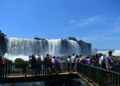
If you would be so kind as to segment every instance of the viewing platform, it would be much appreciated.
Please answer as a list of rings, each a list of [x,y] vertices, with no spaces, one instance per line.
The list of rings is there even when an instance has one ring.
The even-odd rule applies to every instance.
[[[84,80],[88,85],[89,86],[107,86],[109,83],[109,86],[120,86],[120,67],[119,65],[115,65],[115,71],[111,71],[97,67],[80,63],[79,62],[76,66],[77,68],[76,70],[72,70],[71,66],[69,73],[67,70],[67,64],[65,63],[60,63],[60,64],[54,72],[50,71],[52,70],[47,70],[43,64],[40,73],[38,73],[35,71],[33,71],[33,74],[31,74],[29,73],[28,64],[4,64],[4,66],[2,68],[2,78],[0,78],[0,84],[5,83],[11,83],[28,82],[44,81],[48,84],[51,84],[52,82],[56,82],[58,86],[58,82],[59,84],[59,86],[63,86],[63,83],[66,86],[72,86],[73,80],[75,78],[80,78]]]

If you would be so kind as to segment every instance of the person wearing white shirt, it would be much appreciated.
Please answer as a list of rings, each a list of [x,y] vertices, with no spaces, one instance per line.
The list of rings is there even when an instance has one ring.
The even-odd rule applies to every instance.
[[[71,59],[70,61],[70,56],[68,56],[67,61],[67,71],[70,71],[70,65]]]
[[[102,66],[102,62],[104,57],[103,57],[101,53],[100,56],[99,62],[100,66]]]
[[[101,54],[103,53],[100,53],[100,57],[99,61],[100,67],[104,68],[105,70],[106,68],[106,64],[105,57]]]
[[[55,61],[55,56],[53,56],[52,58],[52,62],[54,65]]]
[[[76,62],[75,57],[75,55],[73,53],[73,56],[71,58],[72,70],[73,70],[75,66],[75,60]]]

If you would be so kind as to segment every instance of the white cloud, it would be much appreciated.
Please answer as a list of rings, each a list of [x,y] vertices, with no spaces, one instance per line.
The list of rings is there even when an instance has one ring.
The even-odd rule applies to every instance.
[[[76,23],[76,21],[75,20],[71,20],[70,23]]]
[[[91,36],[81,37],[82,40],[89,41],[105,41],[116,40],[120,39],[120,37],[111,37],[103,35],[93,35]]]
[[[120,25],[120,16],[116,21],[115,23],[116,25]]]
[[[98,16],[94,16],[83,20],[76,25],[81,26],[85,26],[93,24],[100,23],[105,21],[105,18],[99,15]]]
[[[120,36],[114,35],[115,34],[120,33],[120,24],[119,26],[120,22],[120,18],[115,19],[111,20],[114,22],[110,23],[111,25],[108,27],[104,28],[104,25],[102,29],[94,29],[93,33],[94,31],[94,35],[92,34],[88,36],[81,37],[81,39],[88,41],[99,41],[103,40],[101,41],[105,40],[103,41],[116,40],[120,40]],[[92,23],[91,22],[93,23],[98,20],[101,21],[105,21],[103,20],[107,21],[106,24],[107,26],[107,23],[112,22],[108,20],[110,19],[105,18],[107,19],[101,18],[100,20],[100,17],[95,17],[93,18],[86,19],[86,21],[88,25]],[[85,24],[84,23],[83,21],[83,24],[84,25],[87,25]]]
[[[80,37],[80,39],[87,41],[105,41],[116,40],[120,40],[120,36],[114,35],[115,34],[120,33],[120,24],[119,26],[120,22],[120,17],[114,18],[116,17],[108,17],[97,15],[99,16],[88,17],[90,18],[84,19],[80,22],[78,23],[74,20],[69,21],[72,23],[75,22],[75,24],[65,29],[65,31],[67,31],[72,30],[76,28],[83,29],[84,32],[85,30],[84,27],[87,26],[91,25],[90,28],[91,28],[91,35],[88,31],[90,31],[90,30],[86,31],[87,33],[89,33],[84,36]],[[92,26],[93,24],[93,28],[92,30]],[[94,25],[96,26],[98,27],[94,27]],[[87,28],[88,30],[89,28],[89,27]]]
[[[113,33],[120,33],[120,26],[115,26],[112,30]]]

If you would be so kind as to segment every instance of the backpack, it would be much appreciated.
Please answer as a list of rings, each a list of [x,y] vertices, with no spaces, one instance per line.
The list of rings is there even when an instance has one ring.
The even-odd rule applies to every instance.
[[[105,57],[103,57],[102,64],[106,64]]]
[[[49,57],[46,57],[45,60],[45,64],[50,64],[51,62]]]
[[[80,62],[80,58],[78,58],[77,61],[78,64]]]

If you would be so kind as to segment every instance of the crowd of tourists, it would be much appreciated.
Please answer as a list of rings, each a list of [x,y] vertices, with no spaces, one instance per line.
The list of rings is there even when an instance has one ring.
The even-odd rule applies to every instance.
[[[31,56],[29,56],[29,63],[28,68],[30,73],[37,72],[35,73],[39,73],[43,72],[41,71],[43,68],[44,65],[44,69],[48,70],[52,70],[50,71],[55,72],[55,70],[57,70],[59,66],[60,60],[60,58],[58,57],[53,56],[51,59],[48,53],[45,58],[44,58],[42,61],[40,56],[38,56],[38,58],[33,55]]]
[[[75,57],[74,53],[72,56],[68,56],[67,61],[67,67],[69,72],[71,66],[72,69],[77,69],[77,64],[80,63],[81,63],[93,66],[98,66],[105,69],[110,69],[108,70],[114,71],[114,64],[120,64],[120,55],[117,60],[117,58],[114,58],[116,57],[112,55],[112,51],[110,51],[109,50],[108,55],[102,55],[102,53],[96,54],[97,55],[93,55],[90,57],[86,57],[82,55],[78,56],[77,54]]]
[[[108,70],[114,71],[114,64],[118,63],[119,65],[120,63],[120,55],[118,59],[117,59],[112,55],[112,51],[110,51],[109,50],[108,55],[104,56],[106,55],[102,55],[102,53],[94,55],[93,55],[90,57],[86,57],[82,55],[77,55],[73,54],[72,56],[68,56],[67,60],[66,58],[67,66],[67,71],[70,71],[70,69],[77,71],[78,69],[77,64],[80,63],[81,63],[93,66],[97,66],[101,67],[105,69],[110,69]],[[45,69],[50,70],[53,72],[54,72],[60,68],[60,64],[59,63],[61,62],[60,57],[55,57],[54,55],[51,59],[49,55],[50,54],[46,54],[46,56],[42,61],[40,56],[36,57],[34,55],[30,56],[29,55],[28,64],[29,64],[28,67],[29,73],[32,74],[33,72],[36,73],[41,73],[44,65]],[[0,55],[0,78],[2,75],[2,64],[4,64],[4,61]]]

